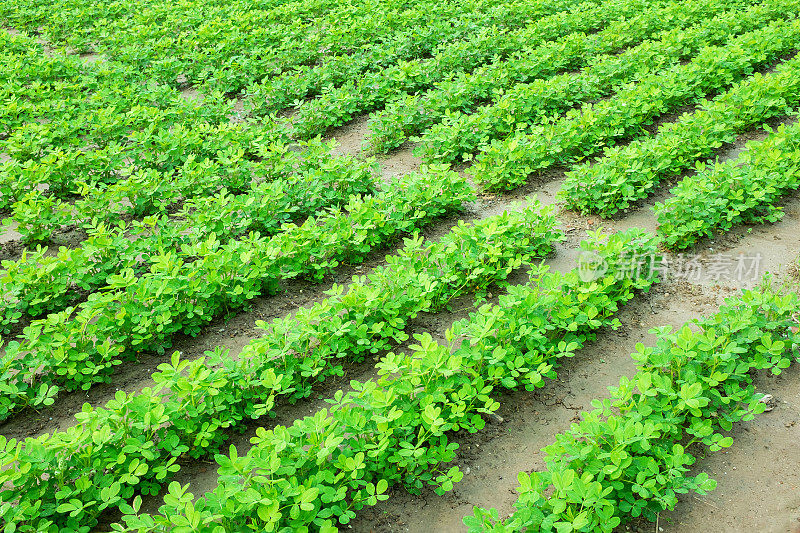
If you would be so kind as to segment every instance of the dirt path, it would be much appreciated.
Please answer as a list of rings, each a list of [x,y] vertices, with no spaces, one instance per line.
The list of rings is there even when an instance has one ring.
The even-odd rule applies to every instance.
[[[694,472],[706,472],[718,482],[717,489],[704,496],[690,495],[682,497],[678,506],[674,511],[663,514],[660,521],[665,533],[694,533],[700,531],[800,533],[800,401],[800,368],[794,366],[778,377],[760,376],[756,382],[758,390],[773,395],[778,403],[772,411],[756,417],[753,421],[743,423],[733,430],[734,444],[729,449],[708,455],[695,465]]]

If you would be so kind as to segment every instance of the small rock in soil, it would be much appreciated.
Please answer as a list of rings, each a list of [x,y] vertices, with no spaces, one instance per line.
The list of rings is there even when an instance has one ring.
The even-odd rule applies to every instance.
[[[766,394],[758,401],[766,405],[765,412],[772,411],[776,407],[777,403],[774,398],[771,394]]]
[[[495,413],[490,413],[487,415],[489,423],[497,424],[501,424],[504,422],[504,418],[499,415]]]

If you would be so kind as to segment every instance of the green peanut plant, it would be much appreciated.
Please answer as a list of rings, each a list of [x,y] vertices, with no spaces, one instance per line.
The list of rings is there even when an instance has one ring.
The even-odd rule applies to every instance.
[[[418,137],[419,145],[415,153],[426,161],[451,162],[469,158],[473,153],[493,139],[504,138],[521,127],[530,127],[574,106],[610,95],[621,86],[697,54],[705,46],[723,44],[732,37],[759,28],[777,18],[796,15],[800,7],[800,2],[785,2],[774,0],[739,9],[716,2],[701,12],[698,4],[680,6],[688,11],[682,22],[688,23],[703,20],[688,28],[670,18],[675,27],[655,34],[652,39],[618,54],[605,54],[590,58],[589,64],[577,74],[569,73],[518,84],[501,93],[498,88],[492,102],[471,113],[455,110],[448,105],[446,115],[439,117],[430,108],[434,95],[429,95],[425,108],[420,108],[419,114],[432,122],[439,121]],[[629,36],[644,30],[640,15],[631,28],[620,31],[622,35]],[[722,13],[712,18],[705,18],[717,11]],[[601,32],[597,37],[615,28],[611,27]],[[652,14],[657,18],[663,11],[657,11]]]
[[[654,521],[658,513],[675,507],[678,495],[693,491],[704,494],[717,486],[706,473],[690,474],[690,467],[704,450],[716,451],[733,445],[733,438],[724,434],[737,422],[751,419],[765,408],[753,384],[753,373],[763,369],[779,375],[793,360],[790,347],[800,341],[796,319],[800,306],[798,294],[767,285],[728,300],[716,315],[695,321],[695,329],[687,325],[674,332],[668,326],[651,330],[659,337],[655,348],[638,344],[633,357],[638,363],[638,370],[632,378],[623,377],[618,387],[612,388],[610,398],[593,400],[594,411],[583,413],[583,420],[557,436],[555,442],[545,448],[545,470],[518,475],[520,496],[510,517],[501,521],[497,511],[477,508],[464,521],[470,532],[550,531],[555,532],[611,532],[622,522],[641,516]]]
[[[360,114],[381,108],[404,95],[432,87],[438,80],[472,70],[497,56],[501,59],[517,54],[524,55],[526,64],[532,63],[526,52],[536,53],[536,46],[566,35],[574,35],[579,44],[584,41],[582,32],[596,30],[611,21],[630,16],[654,4],[640,0],[612,0],[599,4],[595,0],[591,0],[564,11],[536,20],[523,29],[515,32],[508,32],[493,28],[459,44],[430,59],[400,62],[380,72],[368,73],[339,87],[328,90],[315,99],[300,104],[291,120],[296,138],[305,138],[319,134],[329,128],[344,124]]]
[[[155,386],[133,394],[120,393],[102,409],[85,405],[75,427],[21,443],[3,442],[2,465],[14,461],[19,467],[0,471],[0,479],[6,487],[0,500],[14,507],[0,506],[4,522],[46,529],[92,527],[105,507],[125,509],[134,494],[152,494],[180,468],[179,457],[203,457],[220,451],[229,427],[238,427],[247,420],[274,414],[277,400],[295,401],[308,396],[314,383],[342,373],[342,358],[357,360],[381,352],[406,339],[405,326],[418,312],[439,310],[455,297],[504,279],[512,270],[550,254],[561,236],[552,209],[533,204],[524,210],[458,226],[437,242],[429,243],[414,235],[397,255],[387,257],[387,264],[366,276],[356,276],[347,287],[333,286],[329,298],[286,318],[260,324],[266,335],[248,344],[237,359],[230,357],[226,350],[217,349],[193,361],[181,361],[177,353],[153,375]]]
[[[55,200],[52,194],[35,189],[11,206],[11,219],[18,223],[16,230],[21,234],[23,242],[47,242],[58,229],[75,224],[88,230],[100,223],[115,224],[120,221],[174,211],[176,205],[218,193],[223,190],[236,194],[259,195],[252,189],[260,183],[283,179],[294,182],[301,178],[310,183],[315,176],[323,181],[347,183],[348,179],[364,179],[371,162],[358,160],[351,156],[335,156],[330,153],[335,145],[334,141],[323,142],[318,138],[311,141],[291,144],[278,140],[257,148],[257,161],[242,160],[244,153],[224,158],[199,158],[192,155],[178,167],[167,170],[145,167],[129,169],[126,176],[111,184],[77,183],[79,199]]]
[[[609,22],[596,33],[572,33],[557,40],[544,42],[506,61],[499,61],[449,80],[444,80],[425,93],[405,95],[372,116],[370,146],[377,152],[384,152],[397,147],[413,134],[418,134],[442,120],[449,124],[457,118],[468,116],[480,103],[493,98],[506,89],[511,91],[504,101],[507,106],[520,110],[525,108],[526,100],[535,100],[541,96],[526,94],[526,81],[537,86],[555,84],[552,107],[543,102],[542,114],[551,115],[558,111],[558,88],[566,76],[550,78],[562,70],[573,70],[591,65],[606,54],[613,53],[652,38],[665,30],[682,28],[728,9],[739,7],[743,2],[733,0],[724,2],[705,1],[693,3],[653,3],[626,11],[632,6],[626,5],[619,11],[627,17]],[[453,132],[454,148],[461,143],[469,143],[471,138],[484,132],[484,124],[474,123],[463,133]],[[421,137],[423,144],[416,153],[430,161],[437,151],[430,151],[426,142],[429,137]],[[566,97],[563,101],[567,108],[580,100]],[[575,88],[584,85],[587,81],[575,79]],[[605,9],[607,5],[603,4],[591,12]],[[789,9],[779,8],[779,13],[786,13]],[[527,122],[523,116],[515,122]],[[536,103],[527,104],[536,108]],[[657,60],[651,68],[657,67]],[[641,66],[641,62],[631,66]]]
[[[800,187],[800,125],[796,123],[790,126],[782,125],[770,134],[764,141],[748,143],[744,152],[734,160],[707,165],[699,164],[696,174],[686,177],[671,191],[672,196],[662,203],[657,203],[654,209],[659,226],[658,231],[665,246],[675,249],[686,249],[704,237],[712,237],[715,233],[728,231],[737,224],[775,222],[783,215],[782,209],[775,204],[782,196]]]
[[[232,446],[229,455],[217,455],[220,473],[218,488],[195,501],[187,486],[172,482],[158,515],[139,514],[136,500],[116,529],[141,532],[172,531],[220,532],[239,530],[272,531],[310,529],[328,531],[348,523],[359,509],[387,498],[388,486],[401,484],[413,492],[431,484],[441,494],[463,477],[458,468],[443,465],[453,459],[458,445],[449,441],[448,432],[460,430],[476,432],[485,426],[481,414],[493,412],[499,406],[490,394],[497,388],[536,387],[555,375],[553,368],[559,357],[569,357],[590,338],[598,327],[615,325],[614,312],[638,290],[647,290],[658,277],[649,269],[625,276],[627,265],[615,259],[625,256],[640,256],[656,261],[656,239],[637,229],[605,239],[597,233],[584,246],[605,268],[595,276],[582,275],[577,269],[565,275],[546,272],[546,268],[535,268],[529,285],[511,288],[498,305],[484,305],[467,319],[459,322],[446,332],[447,344],[437,344],[429,334],[416,335],[410,354],[388,353],[377,366],[381,376],[377,381],[351,382],[352,392],[338,392],[329,400],[330,406],[287,427],[278,426],[271,430],[259,429],[249,452],[241,457]]]
[[[771,118],[788,114],[800,103],[800,55],[778,66],[775,72],[765,75],[756,74],[744,80],[710,102],[704,103],[698,111],[685,114],[676,122],[663,125],[654,137],[634,141],[623,148],[617,147],[610,149],[593,165],[584,164],[569,172],[560,193],[570,207],[586,212],[598,213],[607,217],[631,206],[633,202],[645,198],[665,178],[690,168],[694,162],[712,156],[715,150],[736,140],[737,135]]]
[[[269,144],[277,140],[270,126],[257,127],[246,124],[213,124],[203,121],[184,121],[180,124],[172,124],[158,119],[147,128],[118,137],[103,148],[81,147],[62,148],[56,145],[35,146],[35,153],[22,155],[17,152],[12,153],[12,159],[2,164],[4,172],[0,177],[0,191],[3,195],[4,207],[9,207],[24,194],[40,188],[46,188],[47,195],[62,198],[70,198],[98,187],[102,189],[114,184],[137,171],[150,170],[167,173],[189,166],[218,164],[218,179],[229,188],[243,188],[250,184],[254,174],[264,173],[267,165],[258,161],[263,153],[269,157]],[[21,138],[28,140],[30,132],[19,129],[0,144],[9,148]],[[116,117],[128,118],[124,112]]]
[[[319,209],[344,205],[352,195],[366,195],[375,193],[376,179],[372,163],[347,157],[330,158],[325,147],[325,157],[313,160],[309,157],[295,167],[289,164],[291,157],[284,157],[284,165],[273,166],[274,178],[254,185],[246,192],[236,195],[224,189],[210,196],[194,196],[184,201],[181,211],[175,216],[147,216],[129,223],[116,219],[113,212],[100,207],[86,214],[91,219],[85,227],[89,236],[78,248],[61,247],[56,255],[48,255],[48,248],[38,248],[15,261],[3,261],[0,313],[0,332],[8,332],[23,316],[33,318],[49,312],[61,311],[107,284],[110,276],[131,268],[138,276],[149,269],[152,258],[169,249],[177,250],[178,256],[183,256],[183,246],[215,235],[221,244],[255,231],[264,237],[279,233],[283,225],[315,214]],[[159,180],[160,174],[154,173],[153,187],[145,194],[155,203],[170,204],[169,195],[157,189],[166,182]],[[207,173],[200,171],[182,174],[200,185]]]
[[[460,208],[475,195],[466,180],[455,172],[426,167],[419,172],[398,178],[378,194],[368,197],[353,196],[344,206],[307,219],[302,225],[286,224],[280,233],[268,238],[255,232],[222,244],[214,234],[205,239],[184,246],[180,254],[169,248],[151,256],[149,271],[137,277],[131,268],[108,277],[108,284],[79,305],[32,322],[19,339],[6,345],[0,378],[0,418],[7,418],[13,411],[51,401],[61,386],[69,390],[90,388],[93,383],[109,380],[114,367],[126,359],[135,359],[138,352],[153,350],[162,353],[169,346],[173,334],[179,332],[194,336],[210,321],[244,305],[257,296],[277,292],[281,280],[304,276],[319,281],[342,262],[358,263],[375,247],[414,229],[443,214]]]
[[[300,65],[312,64],[324,57],[326,52],[337,54],[350,53],[364,46],[381,45],[387,31],[417,25],[424,14],[437,13],[444,18],[457,17],[460,11],[434,2],[423,2],[411,9],[403,2],[386,1],[378,12],[367,3],[337,3],[324,1],[278,3],[214,2],[183,2],[171,5],[161,2],[140,3],[134,11],[118,2],[108,2],[100,6],[82,2],[45,5],[40,3],[27,4],[12,2],[0,14],[11,25],[32,31],[41,30],[50,42],[84,52],[101,52],[133,67],[158,83],[178,87],[186,83],[202,84],[225,93],[237,92],[249,83]],[[96,24],[98,17],[104,24]]]
[[[75,57],[59,52],[48,56],[34,38],[26,35],[9,35],[3,31],[2,40],[11,53],[0,64],[0,71],[9,82],[0,91],[2,98],[3,135],[0,139],[0,150],[9,156],[0,173],[0,207],[6,208],[27,194],[45,187],[49,196],[67,197],[78,192],[82,183],[103,185],[115,182],[124,169],[147,167],[166,171],[182,164],[191,158],[234,159],[243,167],[265,140],[282,138],[280,130],[267,121],[261,126],[227,123],[234,104],[220,95],[209,95],[201,105],[188,101],[177,91],[142,80],[135,70],[112,61],[91,69]]]
[[[573,110],[551,122],[518,132],[502,140],[495,140],[478,154],[475,163],[467,171],[481,185],[488,190],[503,190],[513,188],[524,183],[532,172],[549,168],[557,164],[567,164],[596,153],[606,144],[642,133],[644,126],[657,117],[685,105],[697,103],[706,94],[721,91],[753,73],[755,69],[762,67],[795,50],[800,42],[800,20],[791,18],[777,21],[763,28],[736,37],[724,46],[711,46],[705,48],[687,64],[677,65],[652,74],[622,88],[608,99]]]
[[[444,53],[450,48],[459,49],[461,40],[468,39],[492,26],[510,30],[529,20],[553,13],[577,2],[573,1],[550,3],[525,0],[500,3],[495,0],[479,0],[474,2],[461,4],[457,6],[439,3],[436,10],[431,11],[430,6],[422,6],[425,19],[424,25],[407,29],[400,34],[389,36],[378,46],[362,48],[358,54],[347,54],[332,56],[314,65],[305,65],[250,85],[246,88],[247,103],[255,113],[262,114],[276,112],[306,98],[319,95],[328,87],[337,87],[368,72],[373,72],[390,67],[396,63]],[[443,8],[469,10],[454,24],[453,17],[443,16]]]

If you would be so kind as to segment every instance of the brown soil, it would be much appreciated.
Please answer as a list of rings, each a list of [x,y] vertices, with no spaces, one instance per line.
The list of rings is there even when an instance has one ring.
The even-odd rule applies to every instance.
[[[8,243],[14,242],[20,240],[21,234],[15,229],[19,226],[17,223],[12,221],[10,225],[6,226],[0,226],[0,245],[4,246]]]

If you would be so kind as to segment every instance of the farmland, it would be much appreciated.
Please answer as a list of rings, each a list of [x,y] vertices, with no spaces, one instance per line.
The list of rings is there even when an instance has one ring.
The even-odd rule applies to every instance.
[[[800,57],[800,0],[469,0],[464,2],[335,0],[138,0],[10,0],[0,5],[0,281],[0,519],[5,531],[231,532],[236,531],[665,531],[800,532]]]

